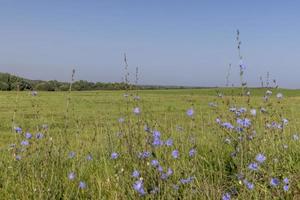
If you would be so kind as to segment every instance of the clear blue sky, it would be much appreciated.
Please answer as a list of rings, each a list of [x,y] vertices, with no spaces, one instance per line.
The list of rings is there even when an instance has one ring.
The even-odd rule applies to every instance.
[[[133,74],[137,65],[140,69],[140,83],[147,84],[187,85],[204,86],[224,86],[229,63],[233,63],[230,81],[237,85],[239,78],[238,60],[235,39],[236,28],[240,29],[242,44],[242,52],[247,69],[246,76],[249,85],[255,86],[259,85],[259,76],[264,75],[269,71],[272,78],[276,78],[281,87],[300,88],[300,63],[298,59],[300,54],[300,1],[263,1],[259,0],[245,1],[215,1],[211,0],[201,1],[153,0],[149,1],[109,0],[105,1],[97,0],[53,0],[49,1],[33,0],[20,1],[14,0],[0,0],[0,71],[8,72],[34,79],[46,79],[69,80],[72,68],[76,69],[76,78],[93,81],[122,81],[123,71],[123,52],[127,53],[131,74]]]

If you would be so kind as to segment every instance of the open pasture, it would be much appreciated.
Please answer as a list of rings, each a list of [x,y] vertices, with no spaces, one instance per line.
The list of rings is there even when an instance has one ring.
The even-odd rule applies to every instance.
[[[300,199],[300,142],[299,138],[300,118],[300,91],[273,89],[271,94],[266,93],[267,89],[252,89],[250,96],[239,96],[240,89],[221,89],[149,90],[141,91],[51,92],[40,92],[35,97],[29,92],[0,92],[0,99],[0,191],[0,199],[136,199],[225,199],[229,196],[233,199]],[[283,98],[277,95],[283,93]]]

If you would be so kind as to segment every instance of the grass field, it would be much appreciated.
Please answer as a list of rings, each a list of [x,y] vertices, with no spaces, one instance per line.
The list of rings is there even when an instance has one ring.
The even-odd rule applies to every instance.
[[[129,91],[127,97],[123,91],[67,92],[40,92],[35,97],[29,92],[0,92],[0,99],[0,171],[0,199],[185,199],[300,199],[300,136],[298,132],[300,127],[300,90],[272,89],[273,94],[267,95],[267,100],[262,99],[268,89],[251,89],[251,96],[239,96],[240,89],[221,89],[159,90]],[[282,93],[284,98],[276,97],[276,93]],[[260,154],[264,159],[256,158]],[[231,127],[224,122],[230,123]]]

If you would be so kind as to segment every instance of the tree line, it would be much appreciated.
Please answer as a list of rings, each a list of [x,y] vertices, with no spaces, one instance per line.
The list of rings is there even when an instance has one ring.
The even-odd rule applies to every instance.
[[[0,90],[5,91],[9,91],[18,90],[22,91],[27,90],[50,91],[65,91],[69,90],[70,86],[70,83],[66,82],[62,82],[55,80],[46,81],[40,80],[33,80],[27,79],[6,73],[0,73]],[[122,90],[126,89],[130,87],[135,87],[135,86],[127,84],[123,82],[114,82],[110,83],[98,82],[91,82],[83,80],[78,80],[80,81],[75,81],[72,85],[72,90],[78,91],[93,90]]]

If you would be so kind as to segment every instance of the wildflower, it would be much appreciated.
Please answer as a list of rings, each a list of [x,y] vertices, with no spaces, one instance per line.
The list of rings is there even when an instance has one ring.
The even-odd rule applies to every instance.
[[[126,120],[122,117],[120,117],[118,120],[119,123],[122,123]]]
[[[160,138],[161,134],[159,131],[155,130],[154,132],[153,130],[153,137],[155,137]]]
[[[186,114],[190,117],[192,117],[194,114],[194,110],[191,108],[187,110]]]
[[[266,159],[266,157],[262,154],[260,153],[256,155],[256,161],[260,163],[263,163]]]
[[[159,164],[160,163],[156,160],[152,160],[151,163],[152,166],[157,167]]]
[[[135,107],[137,108],[134,108],[133,112],[135,113],[133,114],[139,115],[140,113],[141,112],[139,107]]]
[[[222,200],[231,200],[231,195],[229,193],[225,193],[222,197]]]
[[[72,151],[72,152],[69,153],[68,157],[70,158],[74,158],[76,154],[76,153]]]
[[[25,132],[25,138],[27,139],[31,139],[32,137],[32,133],[31,135],[28,131],[26,134]]]
[[[288,120],[284,118],[285,119],[282,119],[283,124],[286,125],[288,124]]]
[[[147,151],[143,152],[140,152],[138,156],[140,159],[144,159],[150,157],[151,153]]]
[[[168,168],[167,173],[166,172],[167,176],[169,176],[173,174],[173,170],[170,168]]]
[[[141,180],[139,180],[135,182],[133,186],[134,190],[136,191],[141,195],[145,195],[146,193],[144,190],[143,185],[143,181]]]
[[[154,137],[152,145],[155,146],[159,146],[163,144],[163,142],[164,141],[160,140],[160,138],[156,137]]]
[[[253,171],[257,171],[258,169],[258,164],[254,162],[255,163],[250,163],[248,167],[248,169],[249,169]]]
[[[288,178],[284,178],[283,181],[285,184],[289,184],[289,179]]]
[[[299,136],[296,134],[293,135],[293,140],[296,140],[294,141],[299,140]]]
[[[172,146],[173,144],[173,140],[171,139],[169,139],[164,143],[168,146]]]
[[[218,118],[214,121],[216,121],[216,123],[221,124],[221,120]]]
[[[119,156],[119,154],[115,152],[114,151],[111,155],[111,159],[117,159]]]
[[[163,173],[161,176],[161,178],[162,180],[166,180],[168,178],[167,174]]]
[[[174,150],[172,153],[173,158],[177,159],[179,156],[179,151],[178,150]]]
[[[252,109],[251,108],[250,113],[252,116],[256,116],[256,109]]]
[[[243,127],[247,127],[246,128],[251,126],[251,120],[247,118],[243,119],[238,118],[237,121],[237,123]]]
[[[45,136],[41,133],[37,133],[36,135],[36,139],[41,139]]]
[[[18,161],[21,160],[21,156],[20,155],[16,155],[15,159]]]
[[[157,168],[157,169],[159,172],[163,172],[163,169],[161,165],[160,164]]]
[[[93,159],[94,158],[90,155],[92,154],[88,154],[86,158],[86,160],[88,160],[89,161]]]
[[[187,184],[191,182],[192,180],[193,182],[194,177],[189,177],[186,179],[180,179],[180,182],[183,184]]]
[[[85,189],[86,187],[86,183],[82,181],[80,181],[79,184],[79,188],[81,189]]]
[[[191,157],[195,156],[196,152],[196,150],[195,149],[191,149],[189,152],[189,156]]]
[[[245,63],[244,65],[242,58],[241,60],[240,58],[240,64],[239,62],[240,69],[241,71],[245,71],[246,69]]]
[[[136,177],[135,178],[139,177],[140,173],[136,170],[134,170],[132,174],[132,177]]]
[[[283,98],[283,94],[281,93],[279,93],[276,95],[277,99],[282,99]]]
[[[243,182],[249,190],[253,190],[254,188],[254,184],[245,179],[244,178]]]
[[[289,189],[289,185],[284,185],[283,188],[283,189],[286,193]]]
[[[244,113],[248,110],[246,108],[242,107],[238,110],[238,112],[243,113]]]
[[[16,133],[20,133],[18,134],[22,133],[22,128],[18,127],[15,127],[15,129]]]
[[[270,185],[274,187],[278,186],[280,182],[278,178],[271,178],[270,183]]]
[[[22,146],[28,146],[29,144],[30,143],[26,140],[23,140],[21,143]]]
[[[77,175],[73,172],[72,172],[68,174],[68,179],[70,180],[74,180],[76,176]]]
[[[225,128],[230,129],[234,129],[234,126],[229,122],[226,122],[222,123],[222,126]]]
[[[134,100],[140,100],[140,96],[134,96]]]

